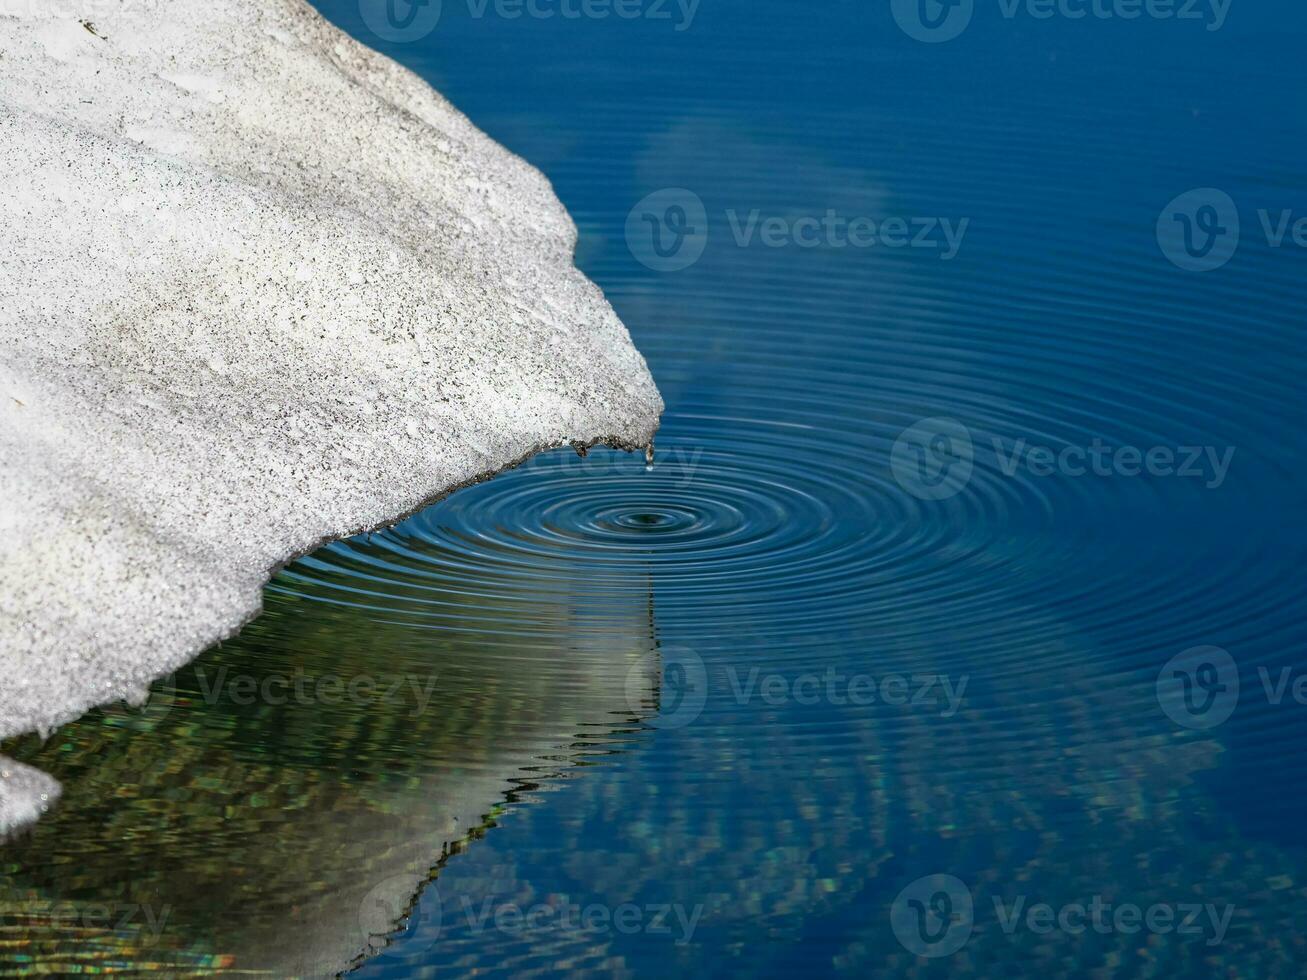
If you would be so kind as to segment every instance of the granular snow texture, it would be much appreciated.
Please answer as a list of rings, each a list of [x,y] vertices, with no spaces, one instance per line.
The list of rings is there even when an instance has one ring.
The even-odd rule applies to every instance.
[[[270,571],[325,541],[391,523],[440,495],[551,447],[603,443],[632,450],[651,445],[663,404],[641,356],[601,292],[573,266],[574,226],[542,175],[488,138],[418,77],[333,28],[301,0],[63,1],[0,7],[0,603],[0,737],[51,729],[104,702],[143,697],[146,686],[256,616]],[[0,834],[29,819],[58,788],[30,775],[0,780]]]

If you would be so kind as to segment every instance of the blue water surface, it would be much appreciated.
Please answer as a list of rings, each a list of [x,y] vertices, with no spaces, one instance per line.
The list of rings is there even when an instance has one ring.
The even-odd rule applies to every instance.
[[[658,698],[623,739],[572,778],[517,796],[489,832],[444,866],[392,943],[357,970],[362,976],[1296,976],[1307,961],[1306,728],[1303,504],[1307,454],[1303,415],[1307,186],[1302,70],[1307,10],[1301,3],[963,0],[961,4],[704,0],[700,3],[446,0],[412,11],[403,0],[318,0],[326,17],[424,77],[489,134],[545,172],[578,225],[577,264],[603,288],[644,354],[668,404],[655,463],[599,452],[581,468],[535,464],[457,494],[388,533],[396,551],[443,547],[445,581],[473,596],[482,568],[509,568],[523,589],[568,590],[585,643],[603,635],[605,603],[646,594],[664,669]],[[587,574],[555,582],[553,569],[581,561]]]

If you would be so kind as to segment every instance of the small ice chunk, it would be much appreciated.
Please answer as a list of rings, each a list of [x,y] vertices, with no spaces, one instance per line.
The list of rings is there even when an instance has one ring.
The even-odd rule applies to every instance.
[[[0,755],[0,842],[15,831],[38,820],[60,797],[60,787],[55,779],[39,771]]]

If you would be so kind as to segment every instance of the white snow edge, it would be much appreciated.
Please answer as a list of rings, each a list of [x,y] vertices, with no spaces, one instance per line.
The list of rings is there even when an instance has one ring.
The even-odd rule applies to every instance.
[[[99,704],[141,697],[146,687],[256,616],[271,571],[322,542],[392,523],[455,488],[484,478],[548,447],[604,443],[629,450],[651,446],[663,405],[643,359],[600,291],[572,265],[576,230],[544,176],[485,136],[418,77],[338,31],[301,0],[210,0],[202,5],[148,0],[34,2],[0,8],[0,500],[0,737],[53,729]],[[50,778],[1,758],[0,836],[30,821],[59,794]]]

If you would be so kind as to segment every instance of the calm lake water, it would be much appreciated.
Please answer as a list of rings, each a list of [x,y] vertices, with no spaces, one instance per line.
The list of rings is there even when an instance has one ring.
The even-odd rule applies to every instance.
[[[388,21],[382,4],[331,1],[323,14],[425,77],[490,134],[546,172],[579,226],[578,263],[606,292],[647,358],[668,404],[654,465],[618,453],[552,454],[437,504],[391,531],[330,546],[276,577],[263,618],[176,678],[143,713],[112,711],[4,751],[59,774],[68,797],[31,838],[0,850],[10,882],[26,896],[168,911],[166,925],[72,930],[46,916],[6,917],[14,973],[62,962],[201,973],[309,962],[362,919],[376,955],[355,961],[358,976],[1300,976],[1307,959],[1307,629],[1303,406],[1307,191],[1301,69],[1307,10],[1292,3],[822,3],[628,0],[622,18],[558,0],[528,6],[449,0]],[[279,705],[218,678],[308,678],[308,696]],[[326,698],[322,677],[376,680],[366,695]]]

